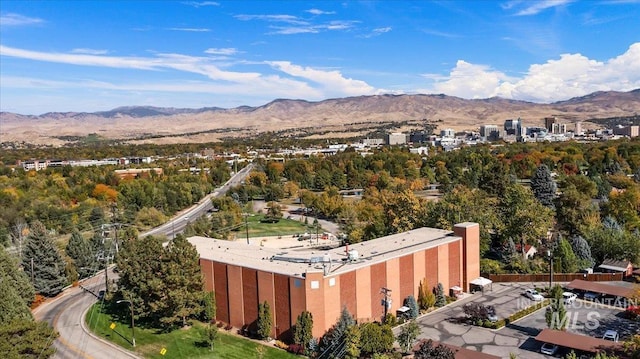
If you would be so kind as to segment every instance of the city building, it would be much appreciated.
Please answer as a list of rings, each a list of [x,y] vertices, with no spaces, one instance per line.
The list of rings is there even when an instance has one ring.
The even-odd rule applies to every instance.
[[[497,125],[482,125],[480,128],[480,135],[484,140],[488,140],[491,141],[496,140],[500,138],[500,131]]]
[[[453,231],[430,228],[421,228],[348,246],[325,250],[304,251],[299,248],[279,249],[248,244],[244,241],[230,241],[201,237],[192,237],[187,240],[197,248],[207,291],[214,291],[217,305],[217,319],[239,328],[251,328],[257,321],[259,303],[268,302],[273,319],[272,336],[278,339],[290,339],[297,316],[305,310],[311,312],[314,322],[313,337],[321,337],[336,321],[344,306],[360,322],[380,320],[385,312],[393,313],[403,305],[403,300],[411,294],[417,299],[419,283],[424,280],[432,288],[441,282],[447,295],[452,289],[469,291],[471,281],[479,277],[479,224],[467,222],[455,225]]]
[[[520,118],[516,119],[509,119],[504,122],[504,129],[506,133],[506,135],[514,135],[518,136],[522,135],[518,132],[522,131],[520,129],[522,124]]]
[[[582,121],[581,123],[580,121],[575,123],[575,129],[574,131],[575,135],[580,136],[584,134],[582,127]]]
[[[545,127],[549,133],[556,133],[554,132],[553,131],[553,125],[558,123],[556,117],[548,117],[544,118]]]
[[[614,135],[627,136],[632,138],[637,137],[640,135],[640,126],[637,125],[633,126],[622,126],[616,127],[612,130]]]
[[[403,145],[407,143],[407,135],[403,133],[388,133],[386,137],[386,144],[389,145]]]
[[[440,136],[444,138],[454,138],[455,136],[455,132],[453,129],[447,128],[440,131]]]

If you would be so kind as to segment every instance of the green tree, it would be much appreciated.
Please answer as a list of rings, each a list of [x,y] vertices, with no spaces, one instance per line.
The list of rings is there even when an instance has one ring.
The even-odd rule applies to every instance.
[[[359,359],[361,356],[361,351],[360,349],[362,336],[360,330],[359,326],[355,325],[350,325],[346,330],[344,334],[344,338],[343,342],[344,348],[344,353],[339,352],[338,355],[334,355],[334,353],[330,351],[330,357],[340,358],[344,356],[345,359]]]
[[[441,344],[435,345],[431,339],[429,339],[421,344],[419,348],[415,351],[414,356],[415,359],[455,359],[455,354],[453,350]]]
[[[97,267],[95,266],[96,258],[92,254],[90,244],[82,236],[78,230],[74,230],[67,245],[65,250],[67,255],[72,259],[76,270],[80,279],[88,277],[94,273]]]
[[[417,302],[414,296],[413,295],[409,295],[404,301],[403,305],[409,307],[410,309],[410,318],[413,319],[417,318],[419,314],[419,307]]]
[[[9,255],[4,248],[0,247],[0,278],[9,284],[21,298],[25,306],[29,308],[35,297],[35,292],[32,284],[28,276],[23,269],[18,267],[18,263],[11,257]]]
[[[16,319],[0,326],[0,352],[4,358],[10,359],[51,358],[55,353],[56,349],[52,345],[58,334],[45,322],[37,322],[32,319]]]
[[[187,318],[192,317],[200,313],[203,309],[201,300],[204,283],[199,262],[199,255],[195,247],[190,243],[186,239],[183,235],[178,235],[163,249],[163,272],[165,291],[165,297],[162,302],[164,306],[162,322],[171,326],[181,322],[182,326],[187,326]]]
[[[446,305],[446,299],[443,286],[442,283],[438,283],[436,289],[435,295],[436,299],[435,304],[436,307],[441,307]]]
[[[214,349],[215,342],[218,337],[218,327],[212,323],[209,323],[206,328],[205,331],[205,341],[209,346],[211,351],[215,350]]]
[[[571,238],[571,244],[573,251],[580,262],[583,268],[594,268],[595,262],[592,256],[591,252],[591,248],[588,242],[580,235],[576,235]]]
[[[397,337],[396,338],[398,342],[403,353],[409,353],[414,344],[416,339],[420,332],[420,329],[417,323],[413,320],[411,320],[402,327]]]
[[[205,321],[210,323],[214,321],[216,317],[217,308],[216,304],[215,293],[212,291],[208,291],[203,294],[202,306],[203,308],[203,318]]]
[[[15,319],[33,319],[32,315],[29,308],[14,287],[10,278],[2,273],[0,273],[0,323],[7,323]]]
[[[265,219],[276,222],[283,217],[282,209],[278,203],[272,201],[267,203],[267,211],[265,217]]]
[[[559,183],[560,194],[556,201],[556,217],[560,225],[571,235],[582,232],[582,229],[598,216],[598,210],[591,200],[597,193],[596,185],[587,176],[580,175],[566,177]]]
[[[359,326],[360,328],[360,352],[366,356],[370,356],[375,353],[384,353],[388,352],[392,349],[394,341],[394,336],[390,327],[386,325],[382,325],[374,322],[375,323],[365,323]]]
[[[313,327],[313,318],[311,313],[307,311],[303,311],[297,318],[296,323],[294,327],[294,343],[301,346],[305,349],[305,353],[309,352],[309,345],[310,341],[313,337],[312,331]]]
[[[347,346],[347,333],[349,329],[356,326],[355,320],[346,307],[344,306],[337,321],[323,336],[320,341],[318,348],[318,353],[326,353],[328,359],[329,358],[336,357],[342,347]],[[351,330],[352,340],[359,338],[359,331],[356,329]]]
[[[578,259],[575,254],[569,242],[565,238],[560,237],[557,242],[554,252],[554,270],[559,273],[576,273],[578,269]]]
[[[529,189],[518,184],[512,184],[505,189],[504,195],[500,198],[499,209],[499,213],[504,227],[501,233],[502,239],[513,238],[528,244],[536,243],[542,238],[546,238],[548,229],[551,228],[553,218],[552,211],[537,201]]]
[[[46,229],[42,223],[37,221],[31,224],[31,231],[27,239],[26,245],[23,249],[22,266],[32,273],[33,283],[36,292],[48,297],[52,297],[60,293],[67,284],[67,279],[65,275],[65,262],[53,241],[49,236]]]
[[[258,304],[258,317],[257,322],[258,334],[259,338],[265,340],[269,338],[271,334],[272,326],[272,319],[271,310],[269,305],[267,301],[263,301],[265,302]]]
[[[549,168],[544,164],[539,166],[531,179],[531,188],[535,197],[540,203],[549,208],[554,208],[554,200],[556,195],[557,187],[552,177]]]
[[[550,329],[560,330],[564,330],[568,322],[566,309],[564,305],[563,290],[561,286],[556,284],[551,290],[550,294],[551,302],[549,306],[547,307],[545,315],[546,323]]]
[[[164,315],[163,311],[165,307],[163,301],[167,300],[163,272],[163,263],[157,256],[164,251],[161,239],[157,237],[149,236],[140,239],[136,238],[124,241],[121,249],[116,258],[116,262],[120,277],[118,283],[119,296],[133,302],[135,321],[144,320],[154,326],[162,326],[160,319]]]

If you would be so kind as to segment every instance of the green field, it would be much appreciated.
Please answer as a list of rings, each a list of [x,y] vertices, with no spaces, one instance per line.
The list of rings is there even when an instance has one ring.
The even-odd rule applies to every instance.
[[[126,349],[134,351],[138,354],[148,358],[166,359],[171,358],[232,358],[243,359],[255,358],[274,359],[291,359],[299,357],[281,350],[238,336],[228,333],[221,328],[212,353],[204,342],[204,324],[195,321],[190,329],[180,329],[167,333],[163,333],[153,329],[143,329],[135,326],[136,350],[131,346],[131,328],[126,317],[124,322],[120,322],[102,310],[102,304],[99,302],[90,308],[85,319],[88,328],[97,335],[110,341]],[[110,329],[111,323],[115,323],[115,329]],[[166,349],[165,355],[161,354],[162,348]],[[261,357],[258,349],[263,353]]]
[[[281,236],[297,234],[301,234],[306,232],[310,233],[315,232],[315,228],[313,225],[313,217],[309,217],[308,221],[309,225],[305,225],[304,222],[288,219],[281,219],[276,223],[263,223],[259,221],[265,217],[262,215],[257,214],[253,216],[249,216],[247,220],[249,231],[249,237]],[[236,238],[242,238],[246,236],[245,227],[241,226],[236,233]],[[323,230],[322,227],[319,227],[318,231],[322,234]]]

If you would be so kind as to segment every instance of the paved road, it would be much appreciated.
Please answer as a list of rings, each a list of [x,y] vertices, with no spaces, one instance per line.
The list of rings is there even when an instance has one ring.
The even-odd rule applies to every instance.
[[[75,287],[66,290],[58,297],[45,303],[32,312],[37,320],[45,320],[57,330],[60,334],[53,344],[57,351],[53,358],[60,359],[73,359],[78,358],[93,359],[124,359],[139,358],[134,354],[120,347],[111,344],[96,337],[86,329],[83,318],[91,305],[97,301],[96,293],[104,288],[105,284],[104,271],[100,274],[86,280],[82,286],[90,291]],[[213,208],[210,199],[224,194],[233,186],[240,184],[250,172],[253,165],[249,165],[237,173],[221,187],[192,207],[181,212],[169,222],[140,235],[142,237],[148,235],[163,234],[169,237],[182,232],[188,223],[190,218],[194,219],[205,214],[209,210]],[[109,279],[113,278],[113,274],[109,273]]]
[[[121,348],[107,343],[88,333],[83,319],[90,306],[98,300],[95,294],[105,287],[103,273],[83,282],[82,286],[88,290],[77,287],[70,288],[53,301],[47,302],[34,310],[35,319],[46,321],[56,329],[60,335],[53,345],[58,350],[53,358],[62,359],[90,358],[99,359],[126,359],[139,358],[138,356]]]

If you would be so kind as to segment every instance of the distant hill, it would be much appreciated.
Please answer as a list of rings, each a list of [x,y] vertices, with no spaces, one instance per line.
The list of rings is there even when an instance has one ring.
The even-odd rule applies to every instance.
[[[566,123],[621,116],[631,116],[640,113],[640,89],[628,92],[597,92],[584,96],[549,104],[542,104],[499,98],[477,99],[470,100],[440,94],[432,95],[382,95],[339,98],[313,102],[303,100],[279,99],[258,107],[243,106],[229,109],[211,107],[196,109],[185,109],[142,106],[121,107],[108,111],[89,113],[68,112],[62,113],[48,113],[38,116],[30,116],[4,112],[0,113],[0,142],[23,141],[27,143],[60,145],[66,142],[60,138],[80,137],[93,133],[105,138],[162,143],[214,141],[222,136],[245,136],[267,131],[279,131],[287,129],[300,129],[308,137],[315,133],[330,136],[338,133],[358,134],[359,128],[356,124],[382,122],[401,122],[427,120],[441,128],[451,127],[457,130],[476,130],[482,124],[502,124],[505,119],[521,117],[527,126],[540,125],[544,117],[553,116]]]

